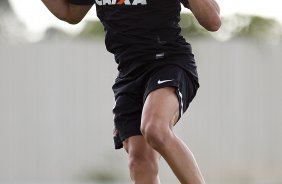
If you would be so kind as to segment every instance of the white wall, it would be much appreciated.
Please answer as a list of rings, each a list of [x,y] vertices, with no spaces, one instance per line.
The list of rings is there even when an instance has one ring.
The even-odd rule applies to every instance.
[[[111,89],[116,73],[116,66],[111,55],[105,51],[103,42],[51,42],[8,46],[0,45],[0,182],[33,181],[73,181],[83,178],[90,173],[111,175],[116,178],[128,180],[126,154],[122,151],[114,151],[112,145],[112,115],[113,97]],[[282,137],[281,133],[282,127],[282,70],[281,55],[282,45],[266,45],[242,41],[223,42],[203,41],[192,41],[197,61],[201,85],[198,93],[190,108],[176,128],[176,132],[183,138],[193,151],[205,176],[207,181],[221,183],[282,183]],[[161,176],[168,182],[177,182],[166,165],[162,160]]]

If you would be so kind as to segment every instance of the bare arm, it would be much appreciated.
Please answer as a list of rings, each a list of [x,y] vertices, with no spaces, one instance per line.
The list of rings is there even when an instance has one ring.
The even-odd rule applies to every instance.
[[[216,31],[220,28],[221,24],[220,12],[220,8],[216,1],[214,0],[187,0],[189,1],[190,9],[198,21],[203,27],[209,31]]]
[[[42,1],[52,14],[54,15],[61,20],[65,21],[71,24],[76,24],[80,22],[91,8],[93,6],[91,5],[74,5],[67,2],[69,1],[65,0],[42,0]]]

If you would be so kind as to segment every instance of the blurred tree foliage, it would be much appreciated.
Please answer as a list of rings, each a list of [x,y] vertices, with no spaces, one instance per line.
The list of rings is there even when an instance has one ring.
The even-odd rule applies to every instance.
[[[212,38],[225,41],[226,40],[242,38],[247,39],[252,39],[260,41],[280,41],[282,37],[282,27],[280,23],[274,19],[267,18],[251,15],[244,15],[236,14],[232,16],[222,18],[222,25],[221,29],[217,32],[213,33],[207,31],[201,26],[198,23],[194,16],[190,12],[185,14],[181,14],[181,18],[180,25],[182,28],[182,33],[185,37],[192,38]],[[89,38],[104,37],[104,29],[102,25],[99,20],[94,20],[92,21],[88,21],[85,26],[82,30],[77,36],[83,38]]]
[[[223,17],[222,20],[223,23],[221,28],[218,32],[213,34],[215,38],[217,38],[221,40],[236,39],[251,39],[259,41],[263,41],[278,42],[281,40],[282,36],[282,27],[280,23],[276,20],[275,19],[267,18],[262,17],[253,15],[244,15],[236,14],[229,17]]]
[[[78,36],[84,38],[102,37],[104,37],[105,33],[104,28],[101,22],[97,20],[98,21],[88,21],[81,32],[80,32]]]
[[[4,7],[8,9],[11,9],[11,7],[8,0],[0,0],[0,7]],[[5,9],[2,10],[5,11]]]
[[[203,28],[198,24],[196,19],[190,14],[182,14],[181,17],[180,25],[182,28],[182,34],[185,36],[189,35],[193,37],[202,37],[202,36],[206,37],[210,37],[210,36],[204,28]],[[105,35],[104,30],[104,28],[102,24],[99,20],[95,20],[91,21],[88,21],[82,31],[76,36],[84,38],[89,38],[100,37]]]
[[[223,41],[233,39],[251,39],[261,41],[280,42],[282,37],[282,26],[277,20],[268,18],[261,17],[253,15],[243,15],[237,14],[227,17],[222,17],[222,26],[220,30],[214,33],[209,32],[205,30],[202,26],[200,26],[194,16],[190,13],[181,14],[180,26],[182,27],[182,33],[185,37],[190,38],[206,38],[219,40]],[[17,42],[26,40],[26,30],[24,25],[19,21],[14,13],[8,0],[0,0],[0,43],[8,41]],[[98,19],[86,22],[82,30],[77,34],[73,37],[80,39],[103,38],[105,34],[103,26]],[[52,27],[47,29],[44,40],[66,38],[72,37],[74,35],[70,35],[63,30],[56,28]]]
[[[211,36],[208,31],[205,30],[198,22],[194,16],[190,13],[188,14],[181,14],[181,18],[179,24],[182,29],[182,35],[186,37],[199,38],[207,38],[211,37]]]
[[[247,22],[247,24],[243,24],[233,35],[234,38],[243,37],[251,37],[256,39],[261,40],[267,41],[268,40],[272,41],[277,39],[281,40],[282,30],[281,24],[274,19],[267,18],[263,18],[258,16],[245,16],[237,15],[238,19],[239,19],[243,22]]]

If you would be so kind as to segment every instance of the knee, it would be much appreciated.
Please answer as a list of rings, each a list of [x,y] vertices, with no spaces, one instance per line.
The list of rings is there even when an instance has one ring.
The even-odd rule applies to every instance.
[[[142,123],[141,130],[142,134],[147,142],[151,145],[151,147],[160,152],[161,150],[165,149],[166,146],[169,140],[173,135],[173,134],[172,130],[168,127],[164,126],[165,125],[157,120],[153,120],[155,121],[148,121],[144,123]]]
[[[130,154],[129,157],[129,169],[132,176],[143,175],[149,172],[150,174],[157,175],[158,173],[158,165],[157,161],[142,152],[135,154]]]

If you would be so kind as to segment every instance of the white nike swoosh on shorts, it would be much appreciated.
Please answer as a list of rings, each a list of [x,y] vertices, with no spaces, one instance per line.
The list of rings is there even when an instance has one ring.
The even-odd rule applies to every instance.
[[[169,80],[158,80],[158,82],[156,83],[161,84],[167,82],[173,81],[173,79]]]

